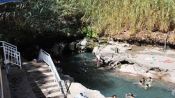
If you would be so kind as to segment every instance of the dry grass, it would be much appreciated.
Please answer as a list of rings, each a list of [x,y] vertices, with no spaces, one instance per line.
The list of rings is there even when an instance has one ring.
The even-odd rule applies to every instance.
[[[168,32],[169,31],[174,30],[175,12],[175,0],[71,0],[77,3],[81,8],[85,10],[85,15],[82,19],[85,21],[90,21],[91,23],[92,29],[97,32],[101,32],[105,30],[110,35],[119,33],[125,31],[130,31],[131,33],[132,34],[143,30],[154,31]]]

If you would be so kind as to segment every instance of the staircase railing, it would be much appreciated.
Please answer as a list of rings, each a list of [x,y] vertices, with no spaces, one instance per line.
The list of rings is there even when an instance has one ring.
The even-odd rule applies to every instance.
[[[1,92],[0,93],[1,97],[0,98],[5,98],[4,95],[4,91],[3,87],[4,89],[3,84],[2,75],[2,71],[0,67],[0,90]],[[1,68],[1,64],[0,66]]]
[[[5,87],[4,88],[4,83],[5,83],[7,82],[3,82],[2,67],[3,63],[6,70],[8,74],[8,68],[9,70],[10,66],[16,65],[20,67],[21,69],[21,61],[20,52],[17,51],[17,46],[11,44],[4,41],[0,41],[0,49],[1,47],[3,51],[2,55],[3,57],[1,62],[0,63],[0,98],[6,98],[7,96],[8,95],[9,97],[9,94],[6,95],[6,92],[4,92],[8,89]]]
[[[20,52],[17,51],[17,46],[11,44],[4,41],[0,41],[1,45],[0,47],[4,48],[3,49],[4,59],[4,63],[5,65],[10,64],[11,64],[14,65],[12,64],[19,66],[21,69],[21,61]]]
[[[39,57],[37,58],[41,61],[44,61],[49,67],[54,75],[55,78],[57,83],[58,83],[58,85],[64,95],[66,95],[67,91],[66,93],[66,89],[65,82],[62,80],[61,79],[54,64],[50,55],[50,54],[45,51],[41,49],[40,50]]]

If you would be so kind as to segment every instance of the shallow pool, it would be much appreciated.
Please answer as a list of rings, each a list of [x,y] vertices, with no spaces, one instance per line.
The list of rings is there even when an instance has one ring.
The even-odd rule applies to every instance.
[[[116,95],[120,97],[118,98],[124,98],[125,94],[131,92],[135,94],[136,96],[136,98],[175,98],[175,96],[172,96],[171,91],[164,87],[159,85],[158,81],[154,83],[155,85],[149,89],[148,90],[144,90],[144,89],[135,84],[133,84],[137,81],[134,79],[130,79],[119,76],[117,76],[106,71],[98,70],[95,65],[96,64],[94,59],[95,59],[93,55],[90,53],[82,53],[84,54],[79,54],[65,57],[65,61],[62,62],[63,69],[65,73],[70,75],[74,78],[76,82],[79,82],[86,86],[87,88],[99,90],[103,95],[108,96]]]

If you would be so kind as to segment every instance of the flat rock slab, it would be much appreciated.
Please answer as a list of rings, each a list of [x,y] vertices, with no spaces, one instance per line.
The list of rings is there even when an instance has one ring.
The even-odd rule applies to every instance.
[[[98,55],[99,56],[107,62],[111,61],[114,62],[112,66],[117,66],[118,62],[124,60],[134,63],[135,64],[123,64],[118,70],[122,72],[125,72],[136,75],[142,75],[148,77],[150,76],[156,78],[160,78],[166,81],[175,83],[175,51],[173,50],[169,50],[163,51],[163,49],[156,47],[144,47],[132,46],[128,44],[115,42],[112,42],[107,45],[101,45],[93,49],[96,49],[93,51],[96,56]],[[151,71],[148,70],[156,67],[156,68],[160,68],[161,72]],[[115,50],[116,48],[119,50],[117,54]],[[136,49],[139,48],[141,49]],[[134,47],[136,48],[133,48]],[[137,50],[134,50],[135,49]]]

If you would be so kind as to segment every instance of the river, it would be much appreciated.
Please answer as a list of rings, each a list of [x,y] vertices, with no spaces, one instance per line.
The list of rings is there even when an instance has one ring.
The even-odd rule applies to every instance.
[[[120,75],[112,74],[111,72],[97,69],[96,67],[95,58],[93,54],[89,53],[84,53],[80,54],[76,54],[67,56],[64,57],[64,61],[62,62],[62,66],[65,74],[67,74],[71,76],[75,79],[75,82],[78,82],[82,84],[88,88],[96,90],[99,90],[103,95],[108,96],[116,95],[120,97],[118,98],[124,98],[125,94],[130,92],[136,95],[136,98],[175,98],[171,93],[171,90],[170,90],[166,87],[164,83],[158,82],[154,82],[152,87],[147,90],[144,89],[135,84],[138,80],[134,78],[127,78]]]

